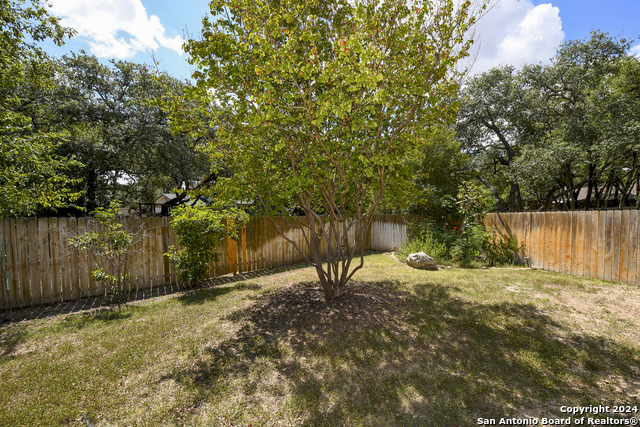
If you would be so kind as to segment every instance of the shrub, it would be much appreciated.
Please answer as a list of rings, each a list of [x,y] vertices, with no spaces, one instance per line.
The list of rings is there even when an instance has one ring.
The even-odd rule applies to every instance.
[[[99,268],[92,272],[92,277],[99,282],[103,282],[108,285],[110,302],[120,305],[125,299],[125,281],[130,277],[127,273],[130,260],[140,249],[139,243],[145,236],[142,221],[138,218],[130,218],[123,224],[117,220],[121,203],[117,201],[112,201],[108,208],[98,208],[90,214],[94,217],[88,220],[88,232],[70,236],[69,243],[70,247],[80,250],[88,250],[93,254],[95,261]]]
[[[237,240],[239,230],[248,220],[248,216],[245,212],[235,209],[220,211],[208,206],[181,206],[172,210],[171,224],[175,231],[180,249],[172,246],[167,254],[171,263],[179,270],[181,279],[186,281],[193,285],[197,285],[199,281],[208,277],[208,266],[210,262],[218,260],[217,245],[220,240],[227,237]]]
[[[457,237],[453,232],[445,230],[439,230],[432,221],[426,221],[424,222],[415,223],[409,222],[407,225],[409,232],[409,238],[402,246],[399,251],[399,255],[405,258],[411,253],[420,252],[424,252],[433,258],[437,263],[446,263],[450,260],[449,249]]]
[[[410,239],[400,248],[399,255],[405,258],[411,253],[424,252],[432,257],[440,264],[474,265],[483,266],[512,265],[517,264],[520,260],[519,254],[523,248],[514,236],[510,236],[505,240],[482,224],[473,224],[469,226],[464,234],[458,234],[445,226],[439,226],[431,221],[419,223],[409,223],[408,226]]]

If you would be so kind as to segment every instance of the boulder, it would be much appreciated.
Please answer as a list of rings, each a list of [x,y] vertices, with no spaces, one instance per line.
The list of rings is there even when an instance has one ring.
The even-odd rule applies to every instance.
[[[430,270],[438,270],[435,260],[423,252],[414,253],[409,255],[406,260],[406,263],[410,266],[417,269]]]

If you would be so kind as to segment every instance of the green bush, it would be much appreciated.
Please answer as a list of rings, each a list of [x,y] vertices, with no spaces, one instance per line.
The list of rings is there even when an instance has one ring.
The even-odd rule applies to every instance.
[[[179,270],[181,279],[195,286],[199,281],[208,277],[208,266],[211,261],[218,261],[217,245],[220,240],[227,237],[237,240],[240,228],[247,222],[249,217],[245,212],[235,209],[220,211],[208,206],[181,206],[172,210],[171,224],[176,234],[180,249],[172,246],[167,254],[171,263]]]
[[[110,302],[120,304],[126,300],[125,292],[126,282],[129,278],[129,264],[140,249],[138,244],[144,239],[145,235],[142,222],[135,218],[129,218],[124,224],[118,221],[119,210],[122,204],[118,201],[112,201],[108,208],[98,208],[91,213],[92,217],[88,219],[88,232],[80,234],[70,235],[69,242],[70,247],[79,250],[89,250],[99,268],[91,272],[92,276],[96,281],[106,283],[108,291]]]
[[[409,222],[407,225],[410,239],[406,241],[399,250],[399,255],[406,259],[409,254],[417,252],[424,252],[433,258],[438,263],[446,263],[450,262],[449,249],[456,239],[455,233],[445,228],[441,230],[435,225],[433,221],[424,221],[426,222],[413,223]]]
[[[408,226],[410,239],[400,248],[399,255],[406,259],[409,254],[417,252],[424,252],[433,258],[439,264],[446,264],[484,266],[513,265],[517,264],[520,260],[519,254],[522,248],[515,237],[511,236],[504,240],[487,227],[481,224],[470,224],[464,233],[458,234],[456,227],[444,225],[440,226],[431,221],[417,223],[409,223]]]

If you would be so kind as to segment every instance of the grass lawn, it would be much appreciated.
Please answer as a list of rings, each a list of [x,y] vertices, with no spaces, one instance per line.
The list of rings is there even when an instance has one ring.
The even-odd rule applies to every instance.
[[[413,270],[386,254],[371,254],[341,300],[325,302],[312,268],[302,266],[200,290],[134,303],[121,310],[59,315],[14,323],[0,323],[0,426],[87,425],[84,416],[95,426],[145,425],[260,426],[301,425],[318,426],[478,426],[477,418],[526,417],[567,418],[560,406],[640,405],[640,291],[639,287],[526,269],[442,269],[438,272]]]

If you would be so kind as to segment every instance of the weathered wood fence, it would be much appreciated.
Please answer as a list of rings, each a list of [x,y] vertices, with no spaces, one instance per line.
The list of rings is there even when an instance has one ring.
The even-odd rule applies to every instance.
[[[90,253],[69,248],[68,236],[87,231],[87,218],[21,218],[0,220],[0,255],[5,261],[3,266],[7,286],[0,286],[0,309],[5,309],[74,300],[91,296],[104,295],[107,291],[106,286],[92,278],[90,273],[97,268]],[[231,273],[242,272],[293,264],[304,261],[304,257],[287,241],[278,232],[276,225],[309,256],[302,231],[282,218],[255,218],[242,229],[239,241],[225,239],[218,244],[219,261],[210,264],[210,277]],[[139,244],[139,250],[128,265],[129,280],[126,284],[131,292],[177,282],[179,276],[164,254],[172,246],[177,246],[176,237],[167,217],[143,218],[145,237]],[[355,237],[355,227],[348,237],[353,241]],[[364,247],[371,248],[370,235]],[[322,254],[326,255],[326,243],[322,248]]]
[[[637,210],[607,210],[605,211],[575,211],[520,213],[494,213],[487,215],[485,223],[496,230],[503,236],[514,235],[524,244],[524,255],[530,258],[532,267],[563,273],[640,285],[639,215]]]
[[[638,210],[489,214],[484,222],[503,236],[514,235],[524,244],[524,256],[529,257],[533,267],[552,271],[640,285],[640,220]],[[0,309],[16,308],[62,301],[70,301],[91,296],[104,295],[107,291],[104,285],[92,279],[90,272],[96,268],[90,253],[69,248],[68,235],[87,230],[87,218],[30,218],[0,220],[0,256],[5,258],[4,264],[7,287],[0,286]],[[219,261],[210,265],[210,277],[231,273],[252,271],[302,262],[304,258],[278,231],[276,225],[309,256],[302,232],[284,219],[255,218],[245,226],[238,241],[226,239],[218,244]],[[176,238],[168,219],[164,218],[144,218],[147,237],[139,244],[141,249],[129,264],[129,291],[135,291],[178,282],[177,272],[163,254],[173,245],[177,245]],[[423,221],[425,217],[404,215],[375,215],[365,248],[390,251],[400,247],[408,239],[406,221]],[[326,255],[326,244],[322,252]]]
[[[393,251],[399,249],[409,238],[407,227],[407,223],[413,222],[417,223],[422,221],[429,220],[429,216],[419,215],[410,215],[378,214],[374,216],[372,223],[371,236],[372,245],[371,249],[387,251]],[[461,223],[461,217],[454,215],[447,215],[445,219],[447,223],[460,227]]]

